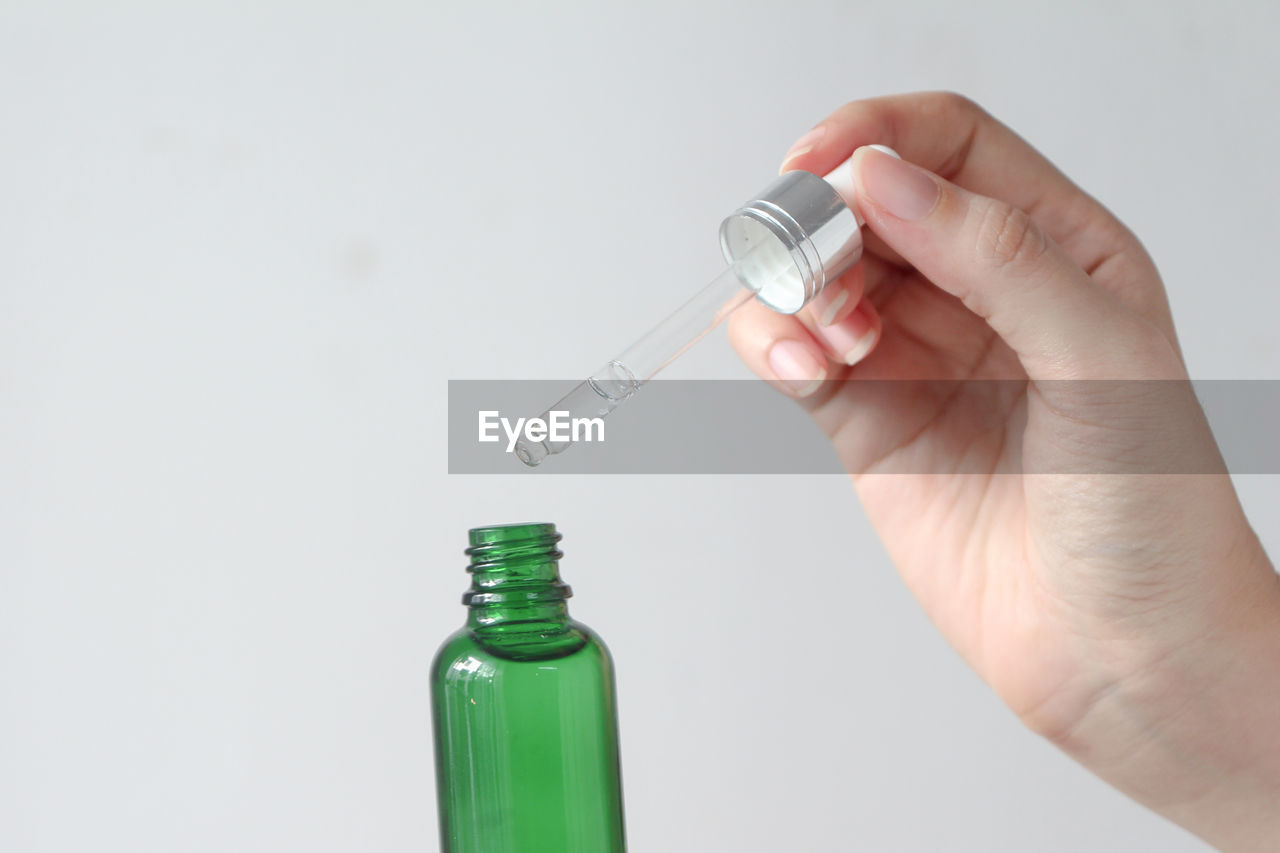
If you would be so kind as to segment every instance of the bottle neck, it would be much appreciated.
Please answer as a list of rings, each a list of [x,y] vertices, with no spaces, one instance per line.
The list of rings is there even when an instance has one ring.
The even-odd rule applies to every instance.
[[[468,610],[467,628],[478,640],[491,647],[526,648],[552,643],[569,634],[572,627],[566,602],[573,592],[559,577],[558,559],[563,555],[556,546],[561,537],[552,524],[525,524],[478,528],[470,530],[470,546],[466,551],[471,560],[467,570],[472,574],[472,585],[462,598]]]

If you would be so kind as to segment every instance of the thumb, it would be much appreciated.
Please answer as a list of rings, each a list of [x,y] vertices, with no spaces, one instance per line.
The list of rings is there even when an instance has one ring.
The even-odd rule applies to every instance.
[[[1165,372],[1155,329],[1100,287],[1023,211],[1003,201],[971,193],[930,172],[866,146],[856,151],[850,161],[859,207],[871,229],[928,280],[959,299],[986,322],[1012,348],[1031,379],[1133,378]]]

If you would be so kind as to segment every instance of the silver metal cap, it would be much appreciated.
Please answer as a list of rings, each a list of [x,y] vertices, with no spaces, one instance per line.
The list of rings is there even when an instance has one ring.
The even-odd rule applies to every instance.
[[[834,188],[822,178],[805,171],[792,171],[782,175],[720,224],[721,250],[745,286],[755,292],[757,299],[776,312],[793,315],[861,257],[862,241],[858,220]]]

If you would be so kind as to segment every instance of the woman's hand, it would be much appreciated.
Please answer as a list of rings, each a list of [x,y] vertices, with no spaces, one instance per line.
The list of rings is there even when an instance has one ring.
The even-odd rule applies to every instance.
[[[1028,725],[1133,797],[1228,850],[1280,850],[1280,583],[1244,516],[1202,413],[1185,381],[1186,377],[1160,276],[1139,242],[1123,225],[1020,138],[963,97],[932,93],[854,102],[837,110],[794,146],[783,167],[825,174],[866,144],[887,143],[907,162],[864,147],[853,157],[855,200],[870,228],[863,260],[796,317],[782,316],[751,303],[732,319],[731,339],[748,366],[803,404],[831,439],[895,565],[938,629]],[[843,380],[1014,380],[1007,382],[865,384]]]

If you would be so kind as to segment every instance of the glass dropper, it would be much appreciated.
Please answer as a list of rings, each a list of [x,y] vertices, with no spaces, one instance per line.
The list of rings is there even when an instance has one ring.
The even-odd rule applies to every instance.
[[[744,285],[731,265],[679,309],[551,406],[539,417],[548,423],[552,412],[563,412],[567,418],[603,418],[635,394],[641,386],[718,325],[754,294]],[[571,445],[572,441],[556,441],[549,437],[536,443],[523,436],[515,445],[515,454],[526,465],[537,466],[549,455],[560,453]]]
[[[753,297],[779,313],[794,314],[861,257],[861,218],[850,204],[854,198],[851,163],[847,160],[823,178],[802,170],[785,173],[723,221],[720,228],[721,250],[728,264],[725,270],[676,311],[542,413],[540,419],[549,424],[553,412],[563,419],[604,418],[637,393],[639,388]],[[531,468],[568,448],[573,440],[531,440],[525,435],[514,445],[517,457]],[[874,146],[896,156],[891,149]]]

